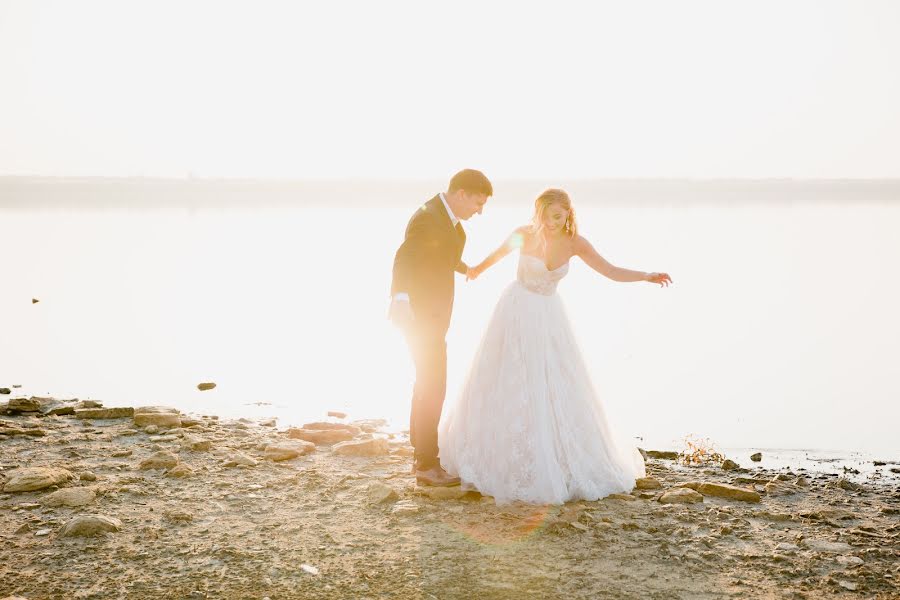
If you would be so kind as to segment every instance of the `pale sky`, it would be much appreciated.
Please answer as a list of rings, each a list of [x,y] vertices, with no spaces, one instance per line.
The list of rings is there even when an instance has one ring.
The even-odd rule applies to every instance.
[[[493,178],[698,177],[900,177],[900,2],[853,0],[559,2],[330,2],[122,1],[0,1],[0,175],[62,175],[323,178],[341,177],[442,178],[462,167],[481,168]]]

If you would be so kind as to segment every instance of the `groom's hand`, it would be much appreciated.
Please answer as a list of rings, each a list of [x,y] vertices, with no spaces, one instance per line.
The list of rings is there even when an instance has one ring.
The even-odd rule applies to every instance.
[[[392,298],[389,310],[389,318],[394,325],[402,329],[404,329],[413,323],[414,317],[409,301],[405,299]]]

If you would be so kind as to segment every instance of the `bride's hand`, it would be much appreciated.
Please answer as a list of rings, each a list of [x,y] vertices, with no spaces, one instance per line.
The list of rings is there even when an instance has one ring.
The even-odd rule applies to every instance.
[[[475,267],[469,267],[466,274],[466,281],[474,280],[482,273]]]
[[[648,274],[645,280],[649,282],[658,284],[661,286],[666,287],[672,283],[671,277],[666,273],[660,273],[654,272]]]

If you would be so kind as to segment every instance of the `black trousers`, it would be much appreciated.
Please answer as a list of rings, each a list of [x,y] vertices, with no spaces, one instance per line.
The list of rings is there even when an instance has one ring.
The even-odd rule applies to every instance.
[[[446,393],[447,356],[446,351],[445,331],[431,329],[420,329],[414,326],[407,330],[406,337],[415,366],[416,374],[410,417],[410,440],[414,450],[415,459],[419,468],[428,469],[439,465],[438,426]]]

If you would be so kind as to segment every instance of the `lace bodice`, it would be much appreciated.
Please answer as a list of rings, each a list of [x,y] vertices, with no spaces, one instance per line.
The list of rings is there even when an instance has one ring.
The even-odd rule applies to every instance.
[[[520,253],[517,276],[517,280],[527,289],[532,292],[548,296],[554,294],[558,283],[568,272],[569,262],[553,270],[548,270],[543,261],[536,256]]]

